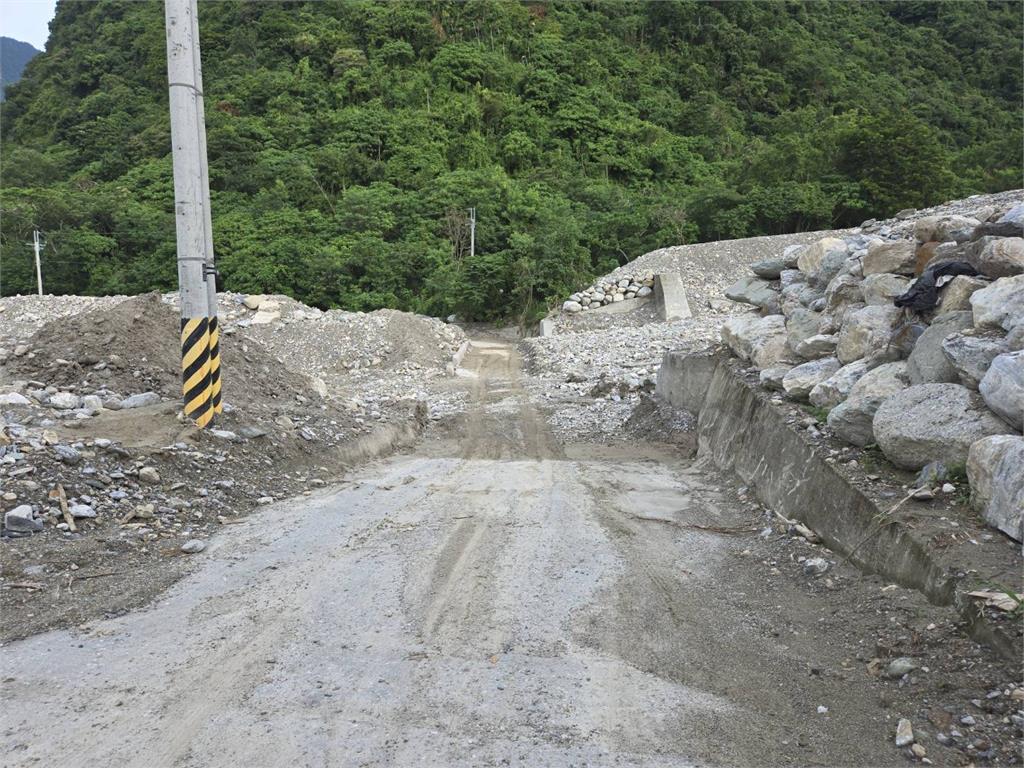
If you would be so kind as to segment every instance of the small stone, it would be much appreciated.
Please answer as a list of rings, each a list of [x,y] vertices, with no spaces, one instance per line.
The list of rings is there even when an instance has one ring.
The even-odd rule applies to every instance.
[[[60,461],[70,466],[75,466],[79,464],[82,458],[80,452],[70,446],[64,445],[54,445],[54,452]]]
[[[830,565],[827,559],[816,557],[814,558],[809,558],[803,562],[803,571],[805,575],[812,576],[817,576],[823,574],[828,570]]]
[[[73,518],[94,518],[98,515],[94,508],[86,504],[72,504],[69,508],[69,512]]]
[[[16,532],[31,532],[44,530],[42,522],[34,519],[33,511],[30,505],[25,504],[16,507],[6,512],[4,519],[4,526],[7,531]]]
[[[911,751],[914,755],[916,757],[920,759],[926,757],[926,751],[924,747],[918,743],[914,743],[911,747]]]
[[[78,408],[80,404],[80,400],[78,396],[72,393],[66,392],[57,392],[50,396],[49,405],[52,407],[63,410],[68,410]]]
[[[207,545],[205,541],[198,539],[193,539],[185,542],[181,547],[181,552],[188,554],[193,554],[201,552],[205,549]]]
[[[825,714],[829,711],[828,707],[821,705],[820,704],[817,708],[817,713],[820,714]]]
[[[885,676],[892,679],[897,679],[910,672],[917,669],[918,665],[910,657],[898,657],[890,662],[887,666],[885,672]]]
[[[914,742],[915,738],[914,736],[911,722],[905,718],[900,718],[896,731],[895,742],[896,746],[901,747],[906,746]]]
[[[945,494],[949,494],[954,493],[956,489],[954,485],[950,483],[944,483],[941,488],[942,492]]]
[[[968,714],[960,717],[959,721],[962,725],[969,726],[973,726],[977,723],[974,717]]]
[[[161,480],[159,472],[153,466],[147,466],[139,470],[138,474],[138,478],[141,482],[152,485],[159,484]]]

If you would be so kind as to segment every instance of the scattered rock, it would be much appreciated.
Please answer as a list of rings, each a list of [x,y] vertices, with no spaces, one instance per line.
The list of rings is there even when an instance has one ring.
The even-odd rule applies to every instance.
[[[0,396],[0,406],[24,406],[31,405],[31,401],[27,398],[19,393],[15,392],[11,392]]]
[[[82,459],[80,452],[70,446],[57,444],[53,448],[54,452],[62,463],[72,466],[78,465]]]
[[[910,284],[910,279],[898,275],[885,273],[867,275],[861,285],[861,289],[864,303],[870,305],[892,305],[894,298],[905,293]]]
[[[6,531],[13,532],[26,533],[35,532],[43,530],[43,526],[42,522],[35,519],[31,505],[24,505],[20,505],[6,512],[4,518],[4,526]]]
[[[181,547],[182,553],[191,554],[199,553],[205,550],[207,544],[205,541],[198,539],[192,539],[185,542]]]
[[[808,576],[816,576],[824,574],[829,569],[830,565],[829,561],[820,557],[807,558],[803,563],[803,573]]]
[[[936,314],[939,315],[956,311],[971,311],[970,297],[976,291],[986,287],[991,283],[976,277],[960,275],[955,277],[942,289],[940,300]]]
[[[725,296],[732,301],[753,305],[763,309],[768,308],[777,308],[779,301],[779,293],[772,289],[770,283],[765,280],[755,277],[744,277],[725,290]]]
[[[899,657],[892,660],[886,667],[885,676],[892,679],[897,679],[901,678],[906,674],[918,668],[918,664],[908,657]]]
[[[151,466],[147,466],[140,469],[138,473],[138,477],[139,481],[151,485],[155,485],[160,483],[161,479],[160,475],[156,468]]]
[[[63,410],[69,410],[79,408],[81,400],[78,396],[69,392],[58,392],[51,395],[48,403],[51,407]]]
[[[895,739],[895,743],[897,747],[907,746],[914,742],[915,738],[910,720],[902,717],[898,722]]]
[[[70,505],[69,512],[73,518],[94,518],[98,515],[93,507],[87,504],[83,504],[79,503]]]
[[[1001,354],[1009,351],[1009,347],[1002,336],[993,333],[987,329],[970,329],[950,334],[941,342],[942,352],[951,366],[955,370],[960,382],[972,390],[978,390],[980,382],[990,367],[993,360]]]

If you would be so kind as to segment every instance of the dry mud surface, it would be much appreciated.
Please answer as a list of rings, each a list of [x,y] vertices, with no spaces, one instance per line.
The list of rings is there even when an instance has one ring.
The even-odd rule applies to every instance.
[[[469,404],[464,416],[438,425],[417,450],[358,468],[335,486],[258,511],[213,540],[195,568],[149,609],[11,643],[3,649],[3,764],[14,766],[341,766],[467,765],[578,766],[803,765],[896,766],[913,758],[892,743],[898,719],[906,716],[935,764],[1009,763],[1017,746],[1002,723],[1019,669],[996,660],[961,634],[946,611],[837,562],[819,579],[806,576],[799,558],[830,553],[768,530],[766,514],[723,476],[669,448],[561,442],[553,437],[544,409],[525,386],[516,347],[494,341],[474,343],[453,386],[463,386]],[[913,656],[919,668],[902,680],[880,678],[876,670],[898,656]],[[962,731],[954,746],[939,745],[936,734]]]

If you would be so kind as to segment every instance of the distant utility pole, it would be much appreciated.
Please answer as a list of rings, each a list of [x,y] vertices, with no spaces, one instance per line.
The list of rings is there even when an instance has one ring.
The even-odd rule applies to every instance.
[[[468,209],[469,214],[470,232],[470,258],[472,259],[475,254],[475,238],[476,216],[476,209],[474,207]]]
[[[39,297],[43,296],[43,289],[40,253],[43,244],[40,237],[40,232],[37,230],[33,230],[33,243],[35,258],[35,263],[37,279],[37,288]]]
[[[175,202],[178,271],[181,306],[181,337],[184,411],[199,427],[207,427],[220,407],[220,368],[215,277],[209,194],[197,10],[196,0],[165,0],[165,18]]]

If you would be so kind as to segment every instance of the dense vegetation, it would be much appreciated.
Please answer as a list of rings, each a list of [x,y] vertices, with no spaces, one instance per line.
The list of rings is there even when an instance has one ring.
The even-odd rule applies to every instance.
[[[316,305],[364,309],[386,306],[476,318],[529,314],[598,273],[652,248],[692,241],[844,225],[965,194],[1011,188],[1022,182],[1022,19],[1018,2],[771,2],[469,2],[209,2],[200,7],[216,253],[227,290],[286,292]],[[34,285],[27,241],[37,225],[49,240],[43,269],[51,292],[111,293],[171,287],[176,283],[172,188],[162,3],[61,1],[46,52],[32,61],[3,104],[3,292],[30,291]],[[469,256],[464,210],[478,208],[476,255]]]

